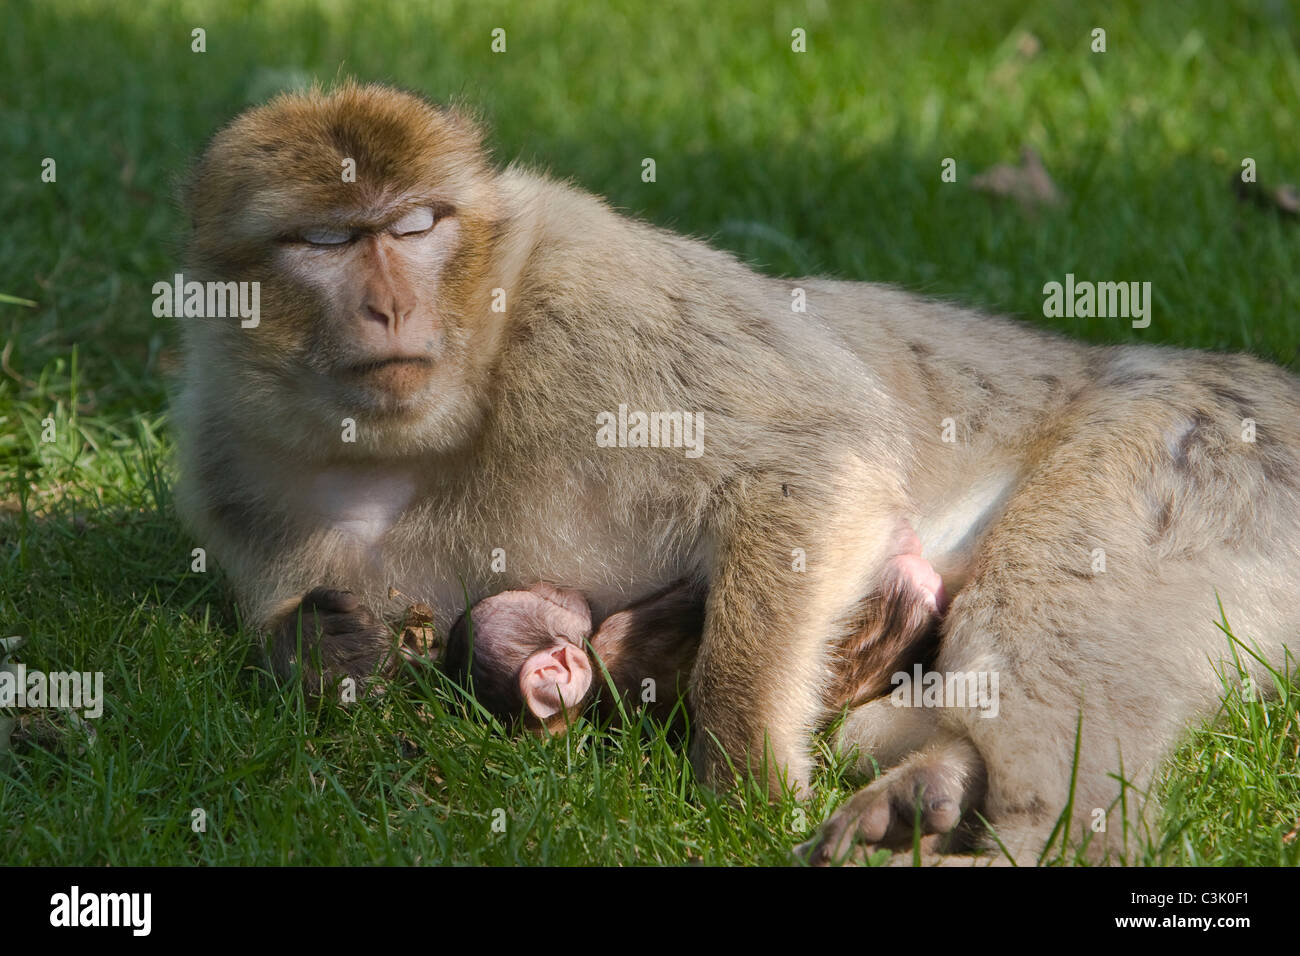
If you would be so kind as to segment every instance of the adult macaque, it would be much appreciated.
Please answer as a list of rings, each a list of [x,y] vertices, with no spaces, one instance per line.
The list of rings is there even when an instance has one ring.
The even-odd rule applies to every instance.
[[[901,523],[909,517],[950,594],[936,667],[947,672],[998,672],[1002,698],[996,720],[966,706],[916,713],[868,702],[851,715],[849,742],[908,739],[915,751],[836,814],[830,834],[848,845],[894,828],[898,811],[940,781],[937,803],[980,804],[1012,854],[1037,853],[1073,793],[1075,838],[1118,803],[1118,771],[1140,786],[1188,721],[1212,708],[1221,687],[1213,664],[1226,655],[1216,598],[1265,660],[1277,661],[1300,627],[1300,390],[1291,375],[1257,360],[1138,347],[1096,348],[873,284],[768,278],[704,244],[621,216],[590,195],[517,167],[496,171],[469,120],[387,87],[345,85],[335,91],[286,95],[242,115],[215,136],[191,177],[187,281],[260,281],[260,323],[211,317],[184,320],[185,380],[177,411],[184,478],[177,501],[202,542],[230,573],[248,621],[296,642],[275,658],[285,670],[319,658],[323,680],[370,673],[383,655],[377,629],[400,612],[389,587],[434,607],[444,628],[472,599],[541,579],[563,580],[586,595],[597,619],[683,578],[707,588],[703,635],[691,678],[692,756],[704,782],[728,785],[730,768],[768,769],[767,785],[805,787],[836,644],[851,631],[860,596],[880,590]],[[296,652],[299,608],[311,611],[310,648]],[[683,446],[685,414],[695,427],[693,447]]]

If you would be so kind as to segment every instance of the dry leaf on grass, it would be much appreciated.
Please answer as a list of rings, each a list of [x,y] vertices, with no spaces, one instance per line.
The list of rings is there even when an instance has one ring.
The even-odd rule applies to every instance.
[[[998,164],[973,177],[971,181],[972,188],[995,196],[1013,198],[1025,208],[1058,205],[1064,197],[1047,172],[1038,154],[1031,147],[1023,147],[1020,165]]]
[[[403,647],[422,657],[437,661],[443,650],[443,642],[433,626],[434,615],[432,610],[428,605],[418,602],[409,606],[404,615],[401,630],[401,642]]]

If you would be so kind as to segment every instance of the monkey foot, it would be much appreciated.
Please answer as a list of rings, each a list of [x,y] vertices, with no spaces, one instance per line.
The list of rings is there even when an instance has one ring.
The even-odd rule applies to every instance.
[[[836,809],[813,838],[795,848],[796,854],[809,865],[821,866],[860,861],[878,848],[899,850],[911,847],[916,831],[926,837],[922,847],[929,853],[942,852],[952,843],[949,839],[962,820],[966,790],[964,778],[940,762],[919,762],[896,769],[857,793]]]

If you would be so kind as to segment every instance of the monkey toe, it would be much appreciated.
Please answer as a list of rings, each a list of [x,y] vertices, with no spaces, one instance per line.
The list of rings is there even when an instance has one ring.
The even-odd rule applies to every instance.
[[[880,843],[888,836],[895,817],[894,809],[887,795],[873,795],[872,799],[865,802],[865,806],[860,810],[855,829],[857,840],[866,843]]]
[[[948,796],[930,797],[928,795],[923,798],[923,816],[924,832],[941,834],[949,831],[956,827],[961,819],[961,808],[957,801]]]
[[[889,785],[873,807],[875,821],[887,818],[887,823],[882,832],[873,830],[869,841],[893,847],[910,845],[917,829],[924,835],[949,833],[960,823],[962,817],[961,792],[954,782],[937,767],[922,765],[911,769],[894,781],[881,781]]]
[[[888,828],[890,816],[888,803],[879,801],[877,793],[870,793],[868,788],[853,795],[828,818],[814,837],[796,848],[797,855],[807,864],[814,867],[848,863],[858,845],[877,842]]]
[[[929,562],[918,554],[902,554],[892,559],[890,570],[905,590],[913,594],[927,606],[932,613],[938,614],[946,604],[946,596],[943,585],[942,579]]]

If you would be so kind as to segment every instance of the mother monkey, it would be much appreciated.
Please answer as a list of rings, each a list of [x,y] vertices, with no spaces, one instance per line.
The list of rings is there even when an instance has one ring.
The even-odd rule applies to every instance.
[[[1096,349],[872,284],[767,278],[702,243],[620,216],[593,196],[519,168],[493,169],[469,120],[389,87],[354,85],[284,96],[240,116],[215,136],[190,178],[187,283],[259,282],[260,313],[241,320],[208,313],[183,319],[185,370],[177,411],[184,477],[178,494],[183,516],[230,574],[245,614],[269,636],[276,667],[319,681],[370,674],[385,654],[393,588],[435,607],[444,628],[470,599],[547,578],[584,591],[600,616],[685,576],[708,584],[705,631],[690,690],[696,719],[690,755],[706,785],[730,786],[733,770],[804,789],[831,646],[895,553],[900,525],[910,519],[954,600],[945,620],[939,670],[999,674],[1000,709],[992,720],[969,706],[916,711],[870,704],[851,714],[849,738],[898,766],[837,811],[823,844],[839,849],[908,831],[918,796],[926,829],[942,831],[976,803],[1014,853],[1036,851],[1068,799],[1079,709],[1083,723],[1075,807],[1111,809],[1119,790],[1112,770],[1143,780],[1178,731],[1215,699],[1216,587],[1236,626],[1274,659],[1300,623],[1295,596],[1300,580],[1300,397],[1295,379],[1257,360],[1141,348]]]

